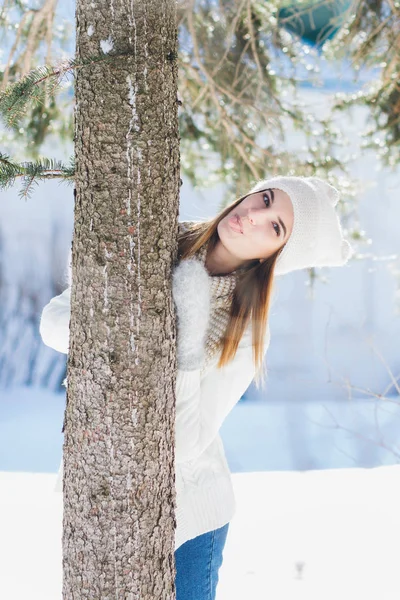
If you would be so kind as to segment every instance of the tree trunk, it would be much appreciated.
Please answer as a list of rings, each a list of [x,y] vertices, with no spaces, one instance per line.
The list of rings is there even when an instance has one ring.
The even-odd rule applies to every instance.
[[[109,2],[105,0],[76,0],[76,58],[79,62],[102,52],[126,55],[76,68],[75,148],[76,180],[72,264],[71,310],[67,402],[64,434],[63,599],[173,600],[175,593],[174,533],[175,529],[175,476],[174,459],[176,358],[175,353],[176,325],[170,278],[177,251],[179,199],[179,140],[177,106],[177,45],[176,8],[174,0],[158,0]]]

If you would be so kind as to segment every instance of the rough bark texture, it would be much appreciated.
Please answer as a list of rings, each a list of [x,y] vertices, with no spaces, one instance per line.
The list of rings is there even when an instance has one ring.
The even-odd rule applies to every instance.
[[[140,1],[76,0],[76,57],[79,61],[102,51],[127,55],[76,69],[75,155],[76,163],[76,190],[72,261],[72,284],[68,384],[64,447],[63,598],[96,600],[173,599],[175,595],[174,533],[176,524],[175,511],[174,426],[175,421],[176,325],[171,290],[171,273],[177,253],[177,228],[179,205],[179,142],[177,105],[177,37],[175,0],[152,0]]]

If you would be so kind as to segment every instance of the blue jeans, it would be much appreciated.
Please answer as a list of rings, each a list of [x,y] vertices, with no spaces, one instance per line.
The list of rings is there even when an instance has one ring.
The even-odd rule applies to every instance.
[[[222,527],[196,537],[187,541],[175,551],[176,576],[175,580],[176,594],[176,600],[215,600],[218,580],[218,572],[223,560],[223,550],[226,540],[228,531],[229,523]]]

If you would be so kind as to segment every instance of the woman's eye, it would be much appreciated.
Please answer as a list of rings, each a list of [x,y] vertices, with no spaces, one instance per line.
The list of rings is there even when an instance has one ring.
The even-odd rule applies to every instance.
[[[268,208],[270,204],[270,200],[268,194],[264,193],[263,196],[264,202]],[[280,234],[280,228],[278,224],[277,223],[273,223],[273,226],[275,231],[278,237]],[[276,225],[276,230],[275,228]]]

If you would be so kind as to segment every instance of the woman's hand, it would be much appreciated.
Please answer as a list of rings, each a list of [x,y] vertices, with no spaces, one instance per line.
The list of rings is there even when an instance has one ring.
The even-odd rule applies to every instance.
[[[210,318],[211,290],[211,283],[207,270],[200,261],[195,258],[182,260],[173,271],[172,280],[172,292],[177,314],[177,354],[178,368],[185,370],[193,370],[203,367],[205,356],[205,340]]]

